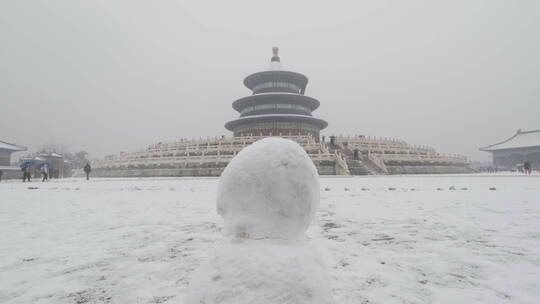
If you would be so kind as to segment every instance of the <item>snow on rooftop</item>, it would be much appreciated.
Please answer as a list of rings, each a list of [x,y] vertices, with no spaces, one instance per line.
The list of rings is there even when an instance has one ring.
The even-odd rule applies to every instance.
[[[13,151],[24,151],[27,149],[24,147],[18,146],[14,144],[9,143],[2,141],[0,141],[0,149],[8,150]]]
[[[236,121],[245,120],[256,118],[267,118],[280,117],[278,118],[285,117],[292,117],[303,118],[314,119],[319,120],[319,119],[312,116],[299,114],[261,114],[259,115],[253,115],[241,117],[237,119],[236,120]]]
[[[490,151],[508,149],[531,147],[540,146],[540,130],[528,131],[524,131],[518,130],[518,132],[513,136],[506,140],[496,144],[481,148],[481,150],[486,151]]]
[[[0,170],[15,170],[20,171],[20,168],[16,166],[0,166]]]
[[[283,70],[283,66],[282,66],[281,62],[278,62],[274,61],[270,63],[268,70],[274,71],[275,70]]]
[[[54,152],[42,152],[38,154],[40,155],[38,156],[49,157],[53,157],[62,158],[63,156],[64,155]]]

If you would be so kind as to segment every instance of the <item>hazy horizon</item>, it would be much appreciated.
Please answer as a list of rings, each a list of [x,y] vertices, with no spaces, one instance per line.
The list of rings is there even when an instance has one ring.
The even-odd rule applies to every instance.
[[[223,127],[226,122],[240,116],[231,106],[233,100],[251,94],[243,85],[244,76],[267,68],[273,46],[278,46],[284,68],[307,75],[309,79],[306,95],[319,99],[322,106],[312,114],[329,122],[322,135],[356,134],[402,139],[411,144],[431,146],[441,153],[459,153],[473,160],[487,160],[489,155],[477,148],[506,139],[519,130],[540,130],[540,1],[455,1],[449,2],[417,1],[294,1],[115,1],[56,1],[1,1],[0,6],[0,113],[0,140],[17,143],[33,150],[52,142],[67,145],[71,152],[86,150],[91,158],[144,148],[149,144],[183,138],[233,135]]]

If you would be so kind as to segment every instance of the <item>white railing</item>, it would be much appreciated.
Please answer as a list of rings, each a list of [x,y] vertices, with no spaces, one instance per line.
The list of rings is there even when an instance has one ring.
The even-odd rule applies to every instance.
[[[367,154],[379,159],[382,163],[390,161],[402,162],[411,161],[418,161],[431,163],[466,164],[467,160],[466,157],[460,155],[438,154],[434,148],[422,146],[414,146],[409,144],[404,141],[395,139],[359,136],[337,136],[336,141],[340,144],[347,143],[347,148],[353,150],[357,149]]]
[[[398,162],[411,162],[418,161],[430,163],[435,163],[462,164],[466,164],[467,160],[465,157],[461,156],[437,155],[418,155],[412,154],[408,155],[402,154],[379,154],[376,156],[382,160],[382,161],[387,162],[393,161]]]
[[[369,153],[368,154],[368,160],[370,161],[383,172],[383,173],[388,174],[388,170],[384,162],[380,158],[373,154]]]
[[[350,173],[346,160],[340,153],[335,152],[335,157],[338,168],[341,172],[337,172],[341,175],[349,175]]]
[[[250,144],[268,136],[246,136],[242,137],[225,137],[221,138],[189,140],[183,139],[175,142],[165,143],[160,143],[148,146],[147,150],[142,150],[124,153],[107,159],[93,161],[93,168],[108,168],[134,166],[158,166],[163,164],[172,165],[200,163],[212,163],[229,162],[237,153]],[[304,136],[282,136],[298,142],[311,157],[315,161],[333,161],[344,162],[343,159],[332,154],[325,148],[324,144],[316,142],[312,136],[308,135]]]
[[[346,143],[349,148],[353,150],[356,149],[378,153],[382,153],[385,151],[393,151],[402,153],[436,154],[435,149],[431,147],[415,146],[409,144],[404,141],[395,139],[382,138],[368,137],[356,136],[350,137],[352,136],[342,137],[337,137],[336,140],[339,143],[344,144]]]

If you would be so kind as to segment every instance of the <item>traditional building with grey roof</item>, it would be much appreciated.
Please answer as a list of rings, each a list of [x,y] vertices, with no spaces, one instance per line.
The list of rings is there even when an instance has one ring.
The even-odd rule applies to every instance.
[[[327,128],[328,122],[312,116],[312,111],[316,110],[320,104],[318,100],[304,95],[308,80],[305,75],[295,72],[284,70],[281,65],[280,57],[278,55],[278,48],[274,47],[269,69],[249,75],[244,80],[244,85],[254,93],[233,102],[233,108],[240,113],[240,118],[226,123],[225,127],[237,136],[299,136],[308,135],[313,137],[318,143],[320,136],[320,130]]]
[[[522,165],[525,161],[529,161],[533,167],[540,166],[540,130],[523,131],[520,128],[514,135],[507,139],[497,143],[484,147],[480,148],[481,151],[489,152],[492,153],[493,159],[493,165],[498,169],[514,169],[518,166]]]
[[[28,149],[25,147],[16,145],[16,144],[0,140],[0,169],[2,172],[2,179],[18,178],[22,175],[20,168],[16,166],[11,166],[11,154],[15,152],[25,151]]]

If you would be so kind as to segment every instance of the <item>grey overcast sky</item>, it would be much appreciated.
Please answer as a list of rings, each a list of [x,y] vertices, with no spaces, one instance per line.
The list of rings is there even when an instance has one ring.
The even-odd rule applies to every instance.
[[[239,115],[231,107],[232,101],[250,93],[242,84],[244,76],[268,67],[272,46],[279,46],[282,63],[286,68],[307,75],[310,79],[306,94],[321,100],[321,107],[313,114],[330,122],[324,134],[357,134],[399,138],[414,144],[433,146],[440,152],[464,154],[473,160],[487,160],[488,155],[477,148],[507,138],[518,129],[540,129],[540,1],[457,0],[449,1],[292,1],[288,0],[164,1],[111,0],[91,1],[57,0],[42,1],[2,0],[0,4],[0,139],[36,149],[48,141],[69,145],[71,152],[86,150],[94,157],[142,148],[152,143],[186,137],[231,135],[222,125]]]

